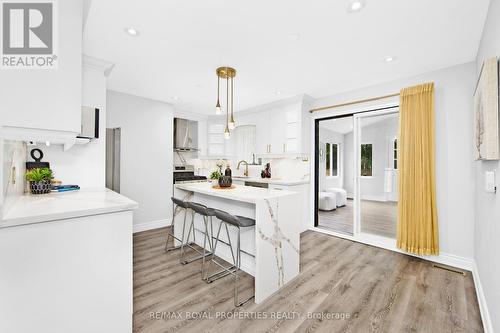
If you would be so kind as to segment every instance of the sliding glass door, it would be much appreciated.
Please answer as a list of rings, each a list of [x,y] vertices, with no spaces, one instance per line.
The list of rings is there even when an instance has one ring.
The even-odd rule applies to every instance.
[[[355,115],[356,131],[356,171],[357,175],[356,188],[357,218],[357,232],[392,238],[396,238],[397,208],[397,155],[397,140],[399,132],[399,114],[397,109],[392,110],[369,112]]]
[[[354,238],[377,236],[394,239],[396,235],[397,212],[398,146],[399,116],[398,107],[381,110],[333,117],[316,120],[315,189],[316,216],[315,227]]]
[[[317,217],[317,226],[329,230],[349,235],[353,235],[354,219],[354,161],[353,154],[354,132],[353,115],[349,116],[322,120],[318,123],[317,129],[318,139],[318,183],[317,204],[318,208]]]

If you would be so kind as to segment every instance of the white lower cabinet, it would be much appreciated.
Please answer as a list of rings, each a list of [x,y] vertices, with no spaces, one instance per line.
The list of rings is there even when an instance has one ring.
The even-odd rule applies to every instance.
[[[89,216],[4,228],[0,228],[0,332],[49,332],[53,333],[124,332],[132,332],[133,295],[132,274],[132,211],[120,212]]]

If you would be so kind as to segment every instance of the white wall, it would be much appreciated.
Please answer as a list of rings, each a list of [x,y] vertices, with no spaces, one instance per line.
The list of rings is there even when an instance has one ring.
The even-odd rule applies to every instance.
[[[436,171],[437,198],[441,254],[471,263],[473,256],[474,209],[472,203],[474,199],[474,179],[472,155],[472,92],[474,88],[475,63],[469,63],[428,73],[413,77],[390,82],[316,100],[313,107],[317,107],[398,92],[402,88],[430,81],[435,81]],[[331,115],[348,112],[348,107],[331,111],[322,111],[316,116],[325,115]],[[356,106],[356,108],[372,108],[382,103],[373,103]],[[382,102],[384,105],[392,101],[389,100]]]
[[[173,185],[172,175],[173,171],[173,106],[165,103],[108,90],[107,103],[107,128],[121,128],[121,168],[120,183],[121,193],[139,203],[139,208],[134,213],[134,230],[140,230],[140,224],[146,224],[157,227],[167,224],[170,220],[172,212],[171,200]]]
[[[474,255],[484,295],[494,330],[500,333],[500,285],[499,281],[500,271],[500,261],[498,257],[500,250],[500,194],[485,193],[484,188],[484,175],[486,170],[496,170],[496,186],[500,189],[498,180],[500,169],[499,161],[478,161],[474,163],[476,184],[475,193],[475,214]],[[477,57],[476,68],[476,77],[478,77],[482,62],[487,58],[500,55],[500,0],[491,0],[489,11]]]
[[[82,98],[81,105],[86,106],[95,107],[99,109],[99,138],[93,140],[89,143],[84,145],[75,145],[67,151],[63,151],[62,145],[52,145],[48,147],[42,144],[38,145],[37,148],[41,149],[44,153],[43,161],[48,161],[54,173],[55,179],[60,180],[65,184],[76,184],[82,187],[103,187],[105,184],[105,162],[106,106],[106,78],[102,70],[87,67],[83,67],[82,72]],[[29,153],[33,147],[29,146],[27,150],[28,160],[33,161]]]

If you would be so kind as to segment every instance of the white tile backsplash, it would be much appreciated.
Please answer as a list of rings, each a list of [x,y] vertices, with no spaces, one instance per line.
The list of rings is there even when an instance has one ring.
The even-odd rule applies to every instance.
[[[4,199],[3,206],[3,214],[7,211],[12,203],[20,196],[23,195],[25,188],[25,178],[26,146],[25,142],[5,140],[3,142],[3,154],[2,177],[2,194]]]
[[[302,158],[275,158],[271,159],[262,159],[262,165],[249,165],[249,176],[253,178],[256,177],[260,177],[261,170],[265,168],[266,163],[271,163],[272,178],[286,180],[297,180],[308,179],[310,172],[310,162],[308,158],[307,161],[303,161]],[[216,170],[216,160],[187,160],[188,164],[193,164],[198,174],[207,176],[212,171]],[[245,169],[245,165],[241,163],[240,170],[237,170],[237,161],[233,161],[229,160],[228,162],[231,167],[233,176],[242,176]],[[223,172],[225,167],[224,165]]]

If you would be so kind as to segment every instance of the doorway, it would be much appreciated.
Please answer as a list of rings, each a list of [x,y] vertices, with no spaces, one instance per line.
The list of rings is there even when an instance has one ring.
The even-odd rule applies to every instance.
[[[110,189],[120,194],[120,169],[121,147],[121,128],[106,128],[106,149],[105,153],[106,157],[106,161],[105,165],[106,171],[106,177],[105,184],[106,188]]]
[[[372,236],[395,240],[397,221],[398,136],[399,132],[399,109],[395,107],[319,119],[315,119],[315,226],[328,231],[350,237],[354,239]]]

